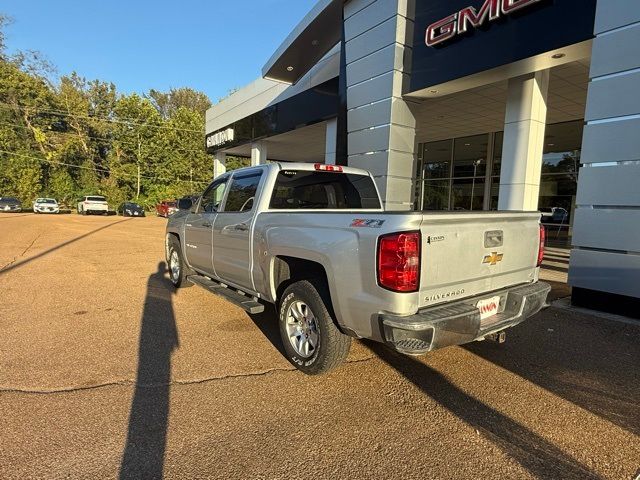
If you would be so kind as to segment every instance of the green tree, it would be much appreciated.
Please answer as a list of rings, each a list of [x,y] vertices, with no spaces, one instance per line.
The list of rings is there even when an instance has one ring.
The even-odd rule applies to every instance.
[[[204,117],[205,113],[211,106],[211,102],[207,96],[203,93],[190,88],[173,88],[168,92],[164,93],[153,89],[150,90],[148,97],[152,102],[162,117],[166,119],[171,117],[178,109],[182,108],[199,113]]]
[[[100,80],[88,80],[77,73],[55,78],[55,71],[38,52],[21,52],[11,55],[6,54],[4,30],[11,20],[0,13],[0,195],[17,195],[26,203],[41,195],[51,195],[72,206],[79,196],[91,194],[107,195],[112,208],[123,201],[137,198],[149,206],[160,200],[173,198],[202,190],[212,177],[212,161],[204,149],[204,134],[205,112],[212,104],[204,93],[185,87],[163,92],[152,90],[145,95],[119,95],[114,84]]]

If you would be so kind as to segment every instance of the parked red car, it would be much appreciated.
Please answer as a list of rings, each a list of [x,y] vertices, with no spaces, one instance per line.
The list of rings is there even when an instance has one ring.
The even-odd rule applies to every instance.
[[[174,201],[163,201],[156,205],[156,212],[158,216],[161,216],[166,218],[178,210],[177,203]]]

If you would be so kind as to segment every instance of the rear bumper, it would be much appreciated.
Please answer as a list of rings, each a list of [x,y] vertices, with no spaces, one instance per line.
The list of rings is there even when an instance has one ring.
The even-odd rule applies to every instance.
[[[544,307],[551,288],[548,284],[541,282],[500,290],[452,303],[428,308],[410,316],[397,316],[385,314],[379,316],[386,343],[402,353],[417,355],[448,346],[465,344],[482,338],[488,335],[516,325],[538,312]],[[497,314],[482,321],[480,311],[476,306],[477,301],[500,295],[500,308]]]

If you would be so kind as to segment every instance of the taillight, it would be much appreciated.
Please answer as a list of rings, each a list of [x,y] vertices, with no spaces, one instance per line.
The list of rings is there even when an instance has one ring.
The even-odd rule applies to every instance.
[[[544,259],[544,254],[546,239],[546,230],[544,226],[540,224],[540,227],[539,240],[540,238],[538,255],[537,267],[541,266]]]
[[[314,165],[315,170],[318,171],[334,172],[338,173],[342,173],[343,171],[343,167],[338,165],[333,165],[319,164],[319,163]]]
[[[380,238],[378,248],[378,281],[380,286],[396,292],[415,292],[419,290],[420,268],[421,236],[419,232],[406,232],[387,235]]]

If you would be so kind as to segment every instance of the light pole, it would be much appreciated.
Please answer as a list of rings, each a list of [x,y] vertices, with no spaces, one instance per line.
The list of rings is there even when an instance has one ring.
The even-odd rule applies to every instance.
[[[481,158],[473,162],[474,172],[473,178],[472,181],[472,186],[470,204],[470,211],[473,211],[473,201],[475,190],[475,180],[477,171],[477,167],[482,163],[483,159]]]

